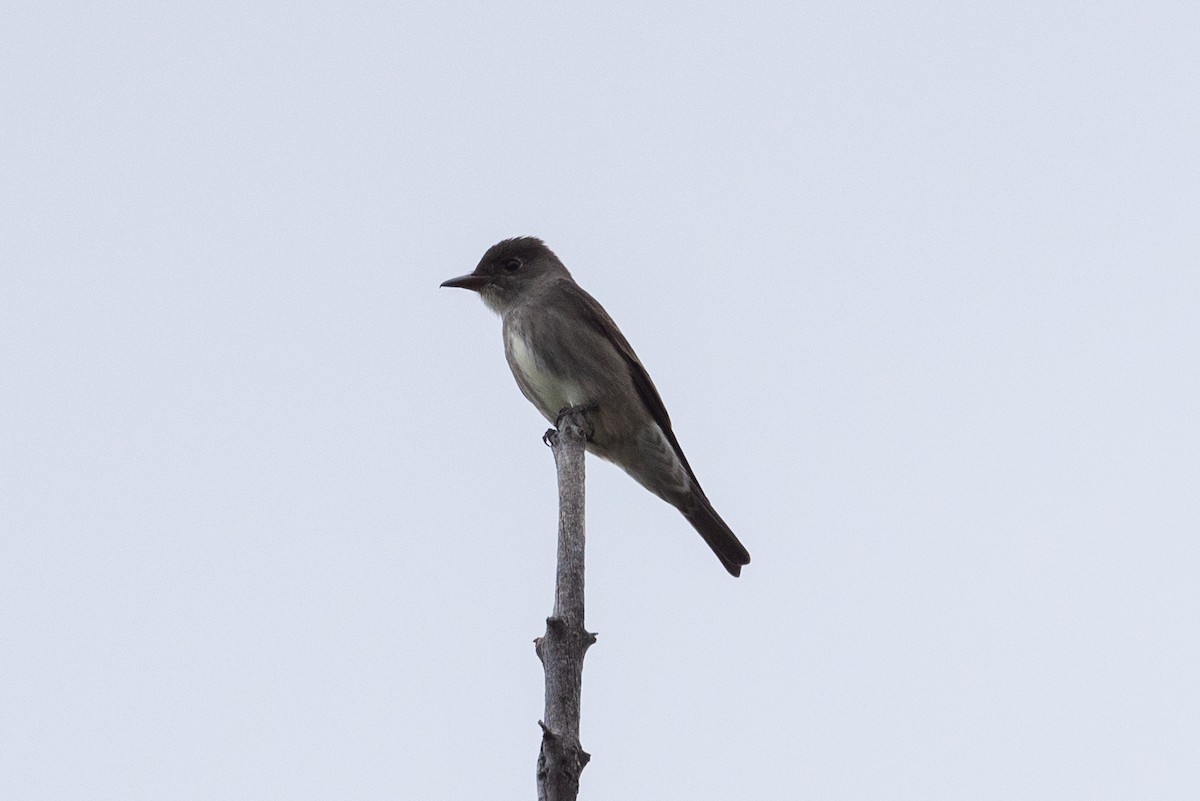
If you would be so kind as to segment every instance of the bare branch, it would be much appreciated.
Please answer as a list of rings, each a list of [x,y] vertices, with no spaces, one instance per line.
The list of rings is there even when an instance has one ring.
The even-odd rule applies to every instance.
[[[535,650],[544,667],[546,696],[544,720],[539,722],[543,735],[537,767],[538,801],[574,801],[577,797],[580,774],[591,756],[582,750],[579,738],[582,671],[584,655],[596,637],[584,629],[584,565],[585,543],[584,508],[584,461],[587,423],[584,410],[570,409],[560,414],[556,430],[548,430],[544,438],[554,452],[559,492],[559,518],[558,551],[554,608],[544,636],[535,640]]]

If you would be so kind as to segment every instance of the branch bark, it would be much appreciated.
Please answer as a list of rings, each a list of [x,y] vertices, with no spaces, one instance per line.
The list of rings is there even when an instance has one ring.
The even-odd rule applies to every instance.
[[[543,733],[537,768],[538,801],[573,801],[577,798],[580,774],[591,756],[582,750],[579,738],[582,671],[584,655],[596,637],[584,629],[584,563],[585,541],[584,512],[584,460],[587,422],[583,410],[565,410],[559,417],[556,430],[548,430],[544,438],[554,452],[559,493],[558,551],[554,608],[544,636],[535,640],[535,650],[545,670],[545,717],[539,723]]]

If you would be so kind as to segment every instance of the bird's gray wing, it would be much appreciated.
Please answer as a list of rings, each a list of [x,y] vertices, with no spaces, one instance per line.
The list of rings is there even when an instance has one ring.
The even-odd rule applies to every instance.
[[[585,325],[612,343],[628,367],[634,387],[671,446],[696,488],[704,494],[674,434],[669,416],[661,398],[649,375],[626,339],[601,305],[587,292],[572,282],[563,281],[556,288],[556,295],[575,312]]]

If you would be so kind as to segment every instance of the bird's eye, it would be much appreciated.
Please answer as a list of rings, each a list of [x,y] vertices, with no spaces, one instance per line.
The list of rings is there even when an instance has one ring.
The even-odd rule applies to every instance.
[[[502,263],[503,270],[508,273],[513,273],[520,269],[522,263],[520,259],[515,258],[511,258]]]

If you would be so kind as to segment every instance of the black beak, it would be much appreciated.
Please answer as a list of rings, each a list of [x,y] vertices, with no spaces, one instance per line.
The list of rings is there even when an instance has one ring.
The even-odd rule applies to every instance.
[[[482,275],[474,274],[469,274],[447,280],[440,285],[442,287],[452,287],[461,288],[478,291],[487,283],[487,277]]]

